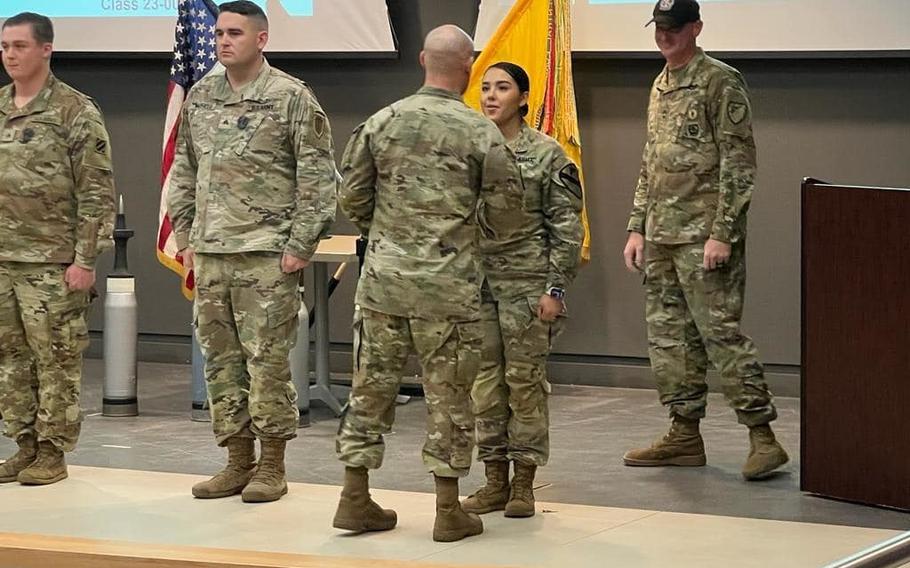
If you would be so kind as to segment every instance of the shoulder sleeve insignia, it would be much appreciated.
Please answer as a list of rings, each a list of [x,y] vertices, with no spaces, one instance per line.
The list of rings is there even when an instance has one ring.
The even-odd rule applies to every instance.
[[[727,117],[733,125],[738,125],[744,121],[748,113],[748,109],[745,104],[738,102],[730,102],[727,106]]]
[[[582,199],[583,195],[578,168],[575,164],[570,162],[560,169],[556,177],[558,185],[569,191],[574,196],[579,199]]]

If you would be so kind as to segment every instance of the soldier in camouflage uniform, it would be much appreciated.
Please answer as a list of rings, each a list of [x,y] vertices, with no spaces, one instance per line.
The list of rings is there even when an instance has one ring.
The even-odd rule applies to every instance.
[[[527,517],[535,515],[533,485],[536,467],[546,465],[549,455],[547,358],[554,340],[563,327],[565,289],[577,273],[583,234],[581,222],[582,194],[577,169],[556,141],[528,126],[522,118],[528,113],[529,79],[524,69],[511,63],[498,63],[487,69],[481,86],[483,112],[498,125],[520,165],[524,187],[524,207],[506,213],[516,219],[517,228],[504,239],[488,242],[483,247],[483,267],[486,278],[483,297],[484,346],[481,367],[473,388],[479,461],[485,462],[486,485],[463,502],[464,510],[480,514],[504,509],[506,517]],[[514,463],[514,478],[509,482],[509,462]]]
[[[470,394],[480,360],[482,328],[480,320],[480,267],[476,244],[482,238],[478,216],[485,235],[494,235],[500,227],[485,220],[499,217],[499,208],[520,208],[520,174],[496,126],[467,107],[460,97],[468,85],[474,46],[466,34],[455,26],[444,26],[429,33],[420,60],[426,71],[426,83],[418,92],[379,111],[355,130],[343,158],[340,206],[370,242],[356,296],[353,390],[335,442],[339,456],[346,467],[345,484],[333,526],[352,531],[388,530],[396,525],[395,511],[383,510],[369,498],[367,470],[381,467],[384,451],[383,435],[391,430],[402,371],[410,353],[415,351],[421,363],[428,411],[427,435],[422,454],[424,463],[436,479],[437,503],[433,540],[452,541],[483,532],[481,518],[463,511],[458,501],[458,478],[468,475],[474,443],[474,423]]]
[[[95,281],[95,263],[99,253],[110,245],[115,209],[110,144],[100,111],[92,99],[56,79],[50,70],[54,28],[47,17],[25,12],[4,21],[2,33],[3,64],[13,83],[0,90],[0,193],[0,409],[5,425],[5,435],[17,441],[20,450],[0,466],[0,483],[50,484],[68,477],[63,453],[75,449],[83,416],[79,402],[83,351],[88,345],[86,317],[90,291]]]
[[[668,64],[655,81],[650,96],[647,143],[629,224],[629,238],[623,255],[629,270],[643,270],[646,276],[646,315],[651,363],[662,403],[669,407],[672,425],[668,434],[648,448],[631,450],[623,456],[626,466],[703,466],[707,461],[698,426],[705,413],[707,390],[705,376],[709,360],[723,377],[723,391],[742,424],[749,428],[751,449],[742,473],[749,480],[765,478],[789,459],[776,439],[769,425],[777,416],[754,343],[740,329],[745,287],[746,216],[754,185],[756,155],[751,124],[752,113],[746,84],[737,70],[704,54],[695,44],[702,27],[698,3],[693,0],[660,0],[654,9],[655,39]]]
[[[184,106],[168,201],[175,236],[186,266],[195,268],[196,297],[194,312],[197,336],[206,360],[205,373],[216,443],[229,449],[228,466],[211,479],[192,487],[197,498],[217,498],[241,493],[245,502],[275,501],[287,492],[284,459],[286,441],[295,437],[298,420],[297,395],[291,379],[288,356],[296,339],[299,271],[306,266],[334,219],[336,186],[332,139],[327,118],[307,84],[270,66],[261,53],[268,39],[266,14],[250,1],[222,3],[216,29],[218,59],[226,68],[225,74],[209,74],[193,87]],[[254,437],[260,439],[261,455],[256,468]]]

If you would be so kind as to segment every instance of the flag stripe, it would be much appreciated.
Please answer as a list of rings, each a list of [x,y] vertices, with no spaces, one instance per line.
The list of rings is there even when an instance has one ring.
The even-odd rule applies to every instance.
[[[188,299],[192,299],[195,286],[193,273],[184,269],[182,257],[178,253],[172,222],[167,213],[167,198],[171,181],[171,172],[176,152],[182,107],[186,96],[193,85],[214,68],[217,63],[214,32],[217,9],[211,0],[179,0],[177,20],[175,26],[175,44],[171,70],[171,77],[167,87],[167,100],[165,124],[163,133],[161,171],[161,191],[159,213],[159,225],[156,255],[160,263],[182,276],[181,290]]]

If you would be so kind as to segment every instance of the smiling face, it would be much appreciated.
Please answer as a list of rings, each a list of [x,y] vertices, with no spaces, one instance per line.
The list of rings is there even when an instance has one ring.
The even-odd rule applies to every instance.
[[[51,43],[40,42],[35,38],[31,24],[24,24],[5,27],[0,35],[0,46],[2,46],[2,62],[7,73],[13,80],[21,83],[42,75],[48,68],[53,49]]]
[[[521,107],[527,104],[529,93],[522,93],[514,79],[505,70],[494,67],[488,70],[484,75],[481,87],[481,105],[484,114],[500,127],[513,121],[521,119],[520,112]]]
[[[663,57],[669,62],[687,61],[696,50],[696,40],[701,31],[703,25],[701,21],[688,23],[676,28],[669,28],[659,24],[654,27],[655,42]]]
[[[218,61],[227,68],[241,68],[255,64],[258,60],[268,40],[268,31],[259,24],[257,19],[232,12],[222,12],[218,18],[215,32]]]

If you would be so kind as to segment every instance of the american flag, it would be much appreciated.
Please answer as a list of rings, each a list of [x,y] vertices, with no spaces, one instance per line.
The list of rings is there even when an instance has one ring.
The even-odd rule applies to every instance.
[[[182,258],[178,254],[177,248],[166,206],[170,177],[170,172],[175,153],[177,136],[180,126],[181,109],[186,96],[192,86],[217,65],[215,30],[218,8],[211,0],[179,0],[174,52],[167,92],[168,100],[164,133],[161,176],[161,193],[157,247],[157,257],[161,263],[183,277],[182,291],[189,300],[193,298],[194,282],[192,271],[184,274]]]

